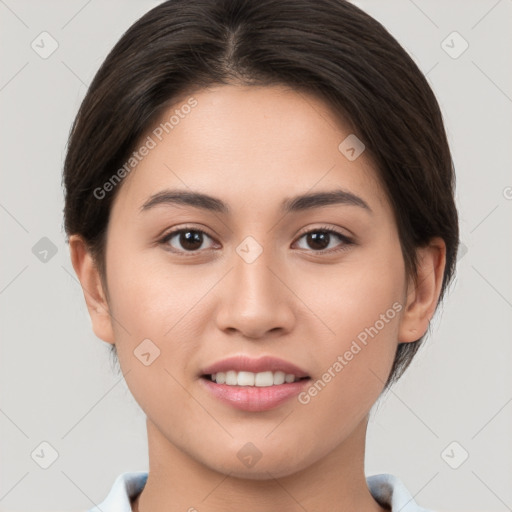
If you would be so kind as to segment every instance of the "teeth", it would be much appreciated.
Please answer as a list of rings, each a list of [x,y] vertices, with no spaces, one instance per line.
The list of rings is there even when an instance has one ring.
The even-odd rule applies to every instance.
[[[227,373],[226,371],[225,384],[230,385],[237,385],[237,372],[233,371],[228,371]]]
[[[293,374],[286,374],[281,371],[271,372],[273,371],[268,371],[256,373],[244,371],[237,372],[235,371],[229,371],[225,372],[220,372],[211,375],[211,380],[219,384],[225,384],[235,386],[245,386],[268,387],[274,385],[280,385],[285,383],[292,383],[298,380]]]
[[[286,383],[290,383],[294,381],[295,380],[295,376],[290,374],[286,374],[285,377],[285,381]]]

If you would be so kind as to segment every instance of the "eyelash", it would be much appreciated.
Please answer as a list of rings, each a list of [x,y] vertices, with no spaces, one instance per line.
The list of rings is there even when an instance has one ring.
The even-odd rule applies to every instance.
[[[334,235],[340,239],[342,243],[341,247],[336,249],[331,249],[313,250],[307,251],[316,254],[329,254],[336,253],[347,250],[349,245],[354,245],[355,242],[350,238],[343,234],[333,229],[326,226],[322,226],[302,233],[296,241],[300,240],[307,235],[311,233],[326,233],[330,235]],[[168,243],[174,236],[181,233],[190,231],[203,234],[212,239],[214,239],[203,230],[192,227],[181,227],[183,228],[176,229],[168,233],[161,238],[158,243],[169,246]],[[186,257],[196,255],[205,250],[186,251],[178,250],[172,248],[168,249],[166,249],[175,254]],[[205,249],[209,251],[214,249]]]

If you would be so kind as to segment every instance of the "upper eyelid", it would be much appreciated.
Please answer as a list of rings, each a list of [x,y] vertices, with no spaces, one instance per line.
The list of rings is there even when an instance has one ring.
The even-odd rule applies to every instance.
[[[186,226],[182,227],[174,228],[167,232],[163,234],[160,238],[160,240],[163,240],[168,239],[173,236],[184,231],[196,231],[204,234],[213,239],[215,238],[214,236],[209,234],[204,228],[202,228],[191,226]]]
[[[354,236],[351,234],[345,234],[341,232],[341,228],[337,228],[328,226],[319,226],[321,227],[310,228],[300,232],[297,236],[297,237],[301,237],[311,232],[320,231],[326,231],[337,235],[347,239],[350,239]]]

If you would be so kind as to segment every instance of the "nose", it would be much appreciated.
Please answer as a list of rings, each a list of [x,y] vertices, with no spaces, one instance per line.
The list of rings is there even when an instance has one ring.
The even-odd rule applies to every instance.
[[[248,259],[235,252],[232,259],[233,268],[223,281],[216,320],[218,328],[227,332],[237,332],[247,338],[256,339],[272,336],[279,336],[292,330],[295,322],[294,305],[294,294],[286,284],[287,279],[282,267],[275,261],[270,261],[270,252],[263,251],[254,261]]]

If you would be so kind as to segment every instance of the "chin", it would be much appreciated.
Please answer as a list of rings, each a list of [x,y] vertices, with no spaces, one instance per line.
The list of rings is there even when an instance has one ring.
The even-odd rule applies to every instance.
[[[266,456],[262,453],[259,457],[256,454],[252,461],[249,457],[245,462],[243,453],[239,456],[236,452],[225,460],[219,461],[219,457],[212,460],[202,460],[204,464],[214,471],[236,478],[250,480],[268,480],[274,478],[283,478],[305,469],[309,465],[305,459],[298,460],[293,457],[286,456],[281,452],[278,459],[273,453]]]
[[[229,467],[229,466],[222,468],[216,469],[218,472],[229,475],[231,477],[246,480],[263,481],[290,476],[299,470],[296,466],[292,467],[289,463],[285,465],[281,464],[270,464],[262,465],[258,464],[252,468]]]

